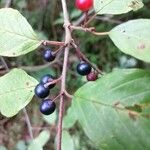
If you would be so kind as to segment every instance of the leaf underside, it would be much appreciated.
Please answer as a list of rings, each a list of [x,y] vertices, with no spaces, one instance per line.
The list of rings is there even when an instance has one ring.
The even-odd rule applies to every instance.
[[[40,42],[37,38],[35,33],[30,25],[27,21],[17,10],[10,8],[4,8],[0,9],[0,55],[3,56],[14,57],[25,54],[36,49],[39,45],[40,47]]]
[[[8,73],[0,78],[0,111],[3,115],[7,117],[11,117],[15,115],[31,101],[34,95],[34,90],[35,86],[38,82],[24,71],[20,69],[14,69]]]
[[[75,94],[72,102],[71,109],[76,113],[76,117],[82,127],[87,135],[95,144],[98,148],[106,150],[114,150],[112,149],[127,150],[125,149],[131,150],[135,149],[142,150],[146,150],[150,149],[150,144],[149,140],[150,136],[150,71],[146,71],[135,69],[130,70],[116,70],[109,74],[102,77],[95,82],[91,82],[86,84],[79,89]]]
[[[138,19],[136,20],[132,20],[122,24],[118,26],[111,30],[109,35],[112,40],[117,47],[122,51],[125,53],[135,57],[141,60],[148,62],[150,62],[150,25],[150,19]]]
[[[94,0],[94,8],[96,13],[99,14],[121,14],[126,13],[133,10],[134,11],[139,9],[143,7],[143,5],[142,0]]]

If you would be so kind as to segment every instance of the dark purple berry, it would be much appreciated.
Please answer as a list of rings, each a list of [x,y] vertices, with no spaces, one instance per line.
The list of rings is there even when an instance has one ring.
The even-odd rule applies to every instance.
[[[47,115],[48,115],[52,114],[55,110],[56,106],[55,102],[54,102],[50,99],[46,99],[44,100],[43,100],[40,106],[40,110],[42,114]]]
[[[55,77],[49,74],[47,74],[42,77],[40,82],[43,84],[45,84],[49,82],[52,82],[55,78]],[[50,89],[54,87],[55,85],[56,84],[53,84],[49,85],[49,87]]]
[[[35,95],[40,98],[44,98],[48,96],[50,91],[49,92],[49,88],[47,87],[48,88],[44,87],[44,85],[40,83],[41,84],[38,84],[35,88]]]
[[[55,59],[55,55],[52,53],[51,49],[46,49],[45,51],[44,49],[43,56],[45,61],[50,62],[54,60]]]
[[[77,66],[77,71],[79,74],[85,76],[83,75],[88,75],[90,73],[92,68],[91,67],[88,63],[84,62],[80,62]]]
[[[89,73],[86,77],[88,81],[94,81],[98,79],[98,74],[96,72],[93,72]]]

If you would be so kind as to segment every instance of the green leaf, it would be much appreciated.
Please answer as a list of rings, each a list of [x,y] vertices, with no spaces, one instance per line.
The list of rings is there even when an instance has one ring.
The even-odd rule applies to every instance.
[[[132,10],[134,10],[134,11],[139,9],[143,7],[143,5],[142,0],[94,0],[94,8],[97,14],[121,14],[126,13]]]
[[[141,150],[149,150],[150,148],[149,137],[150,139],[150,71],[146,71],[137,69],[133,69],[129,70],[128,69],[124,70],[116,70],[109,74],[102,77],[95,82],[89,82],[83,86],[76,92],[72,101],[72,106],[74,109],[79,122],[87,135],[94,143],[98,148],[106,150],[123,150],[125,149],[132,150],[136,149]]]
[[[74,107],[69,107],[67,111],[67,113],[63,119],[63,128],[70,128],[74,125],[77,120],[77,117],[73,108]]]
[[[0,78],[0,111],[3,115],[7,117],[11,117],[15,115],[30,102],[34,94],[34,90],[35,86],[38,82],[24,71],[20,69],[13,69],[7,74],[1,77]]]
[[[34,139],[31,143],[28,148],[28,150],[43,150],[43,146],[47,143],[50,137],[50,135],[49,131],[45,130],[41,132],[38,137]]]
[[[4,56],[13,57],[14,57],[28,53],[31,51],[35,50],[39,45],[40,47],[40,42],[37,38],[35,33],[30,25],[27,21],[19,12],[19,11],[9,8],[4,8],[0,9],[0,49],[0,55]]]
[[[135,57],[141,60],[148,62],[150,62],[150,25],[150,19],[139,19],[135,20],[129,21],[118,26],[111,30],[109,35],[112,40],[117,47],[122,51],[125,53]]]
[[[63,130],[62,135],[62,150],[75,150],[74,145],[73,139],[67,131]]]

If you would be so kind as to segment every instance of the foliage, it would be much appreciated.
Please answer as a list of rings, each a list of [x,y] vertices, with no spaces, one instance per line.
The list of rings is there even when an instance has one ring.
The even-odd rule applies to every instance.
[[[14,10],[10,8],[4,8],[0,10],[0,15],[1,19],[0,26],[0,31],[1,39],[0,44],[1,42],[0,49],[0,55],[3,56],[8,56],[12,57],[22,55],[27,53],[37,48],[40,44],[34,32],[31,27],[28,23],[26,19],[16,10]]]
[[[11,117],[15,115],[31,101],[34,95],[34,88],[35,86],[38,82],[33,78],[26,74],[27,73],[20,69],[14,69],[4,76],[0,78],[0,110],[2,114],[8,117]]]
[[[80,87],[75,93],[71,105],[68,109],[63,121],[63,137],[62,144],[63,150],[69,149],[72,150],[89,149],[93,150],[104,149],[127,149],[131,150],[136,149],[144,149],[148,150],[150,148],[149,139],[150,132],[149,131],[150,122],[149,118],[150,76],[150,70],[143,70],[148,66],[145,62],[150,62],[150,32],[149,28],[150,24],[150,19],[140,19],[146,18],[150,15],[149,10],[149,0],[131,0],[94,0],[94,10],[98,15],[97,19],[105,21],[102,24],[95,20],[89,24],[95,27],[99,31],[109,31],[109,35],[110,39],[106,37],[97,37],[88,33],[81,33],[81,31],[73,33],[82,50],[89,57],[91,61],[97,64],[99,68],[102,66],[105,72],[109,72],[116,67],[125,68],[136,67],[138,65],[144,69],[120,69],[104,75],[94,82],[89,82],[82,86],[86,79],[80,77],[74,73],[77,59],[71,54],[69,64],[70,73],[67,79],[68,83],[69,92],[74,93],[75,89]],[[38,79],[44,72],[48,72],[50,66],[43,67],[45,62],[39,58],[40,52],[35,51],[38,47],[42,47],[41,41],[48,38],[56,40],[61,40],[63,30],[58,27],[63,25],[63,19],[62,12],[58,11],[60,7],[55,0],[45,4],[39,0],[27,1],[14,0],[13,7],[17,9],[7,8],[0,9],[0,56],[17,57],[19,58],[6,58],[11,68],[18,67],[27,68],[23,65],[32,65],[28,72]],[[7,117],[13,117],[32,100],[34,94],[33,90],[38,81],[29,75],[24,71],[20,69],[14,69],[0,78],[0,110],[2,114]],[[48,131],[43,131],[29,145],[28,149],[43,149],[44,144],[49,140],[50,136]],[[57,112],[51,116],[43,117],[42,123],[37,119],[38,125],[43,126],[47,123],[51,128],[50,133],[54,126],[56,129]],[[69,3],[71,21],[76,21],[82,13],[74,8],[73,2]],[[50,72],[56,74],[60,74],[61,66],[56,64]],[[32,105],[33,108],[30,108],[35,116],[39,117],[38,113],[34,110],[38,107]],[[28,144],[21,142],[22,147],[27,148]],[[88,137],[84,137],[82,129]],[[0,149],[6,149],[2,145]],[[142,8],[144,2],[146,6]],[[122,51],[117,52],[117,48]],[[113,40],[114,46],[110,40]],[[34,66],[38,67],[35,70]],[[27,19],[23,17],[24,14]],[[19,144],[15,146],[20,147]],[[34,27],[35,31],[31,28]],[[26,56],[20,56],[26,54]]]
[[[46,131],[42,131],[39,135],[39,136],[34,139],[31,143],[28,148],[28,150],[34,150],[32,149],[42,150],[44,145],[45,145],[50,137],[49,132],[45,130]]]
[[[98,147],[105,149],[122,149],[122,147],[126,147],[129,149],[136,149],[138,144],[138,149],[149,149],[150,147],[148,140],[149,134],[149,127],[150,123],[149,116],[150,109],[149,108],[149,103],[150,91],[149,87],[150,79],[150,71],[132,69],[128,70],[116,70],[109,74],[105,75],[94,83],[91,82],[86,84],[79,89],[75,93],[70,112],[68,115],[69,116],[75,115],[77,119],[88,136]],[[137,137],[140,142],[137,143]]]

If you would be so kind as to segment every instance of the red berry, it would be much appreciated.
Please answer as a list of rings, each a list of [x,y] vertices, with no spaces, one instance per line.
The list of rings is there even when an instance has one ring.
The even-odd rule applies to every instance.
[[[86,76],[87,80],[90,81],[94,81],[98,79],[98,74],[94,72],[92,72]]]
[[[88,11],[93,5],[93,0],[76,0],[75,4],[77,9],[78,9],[82,11]]]

